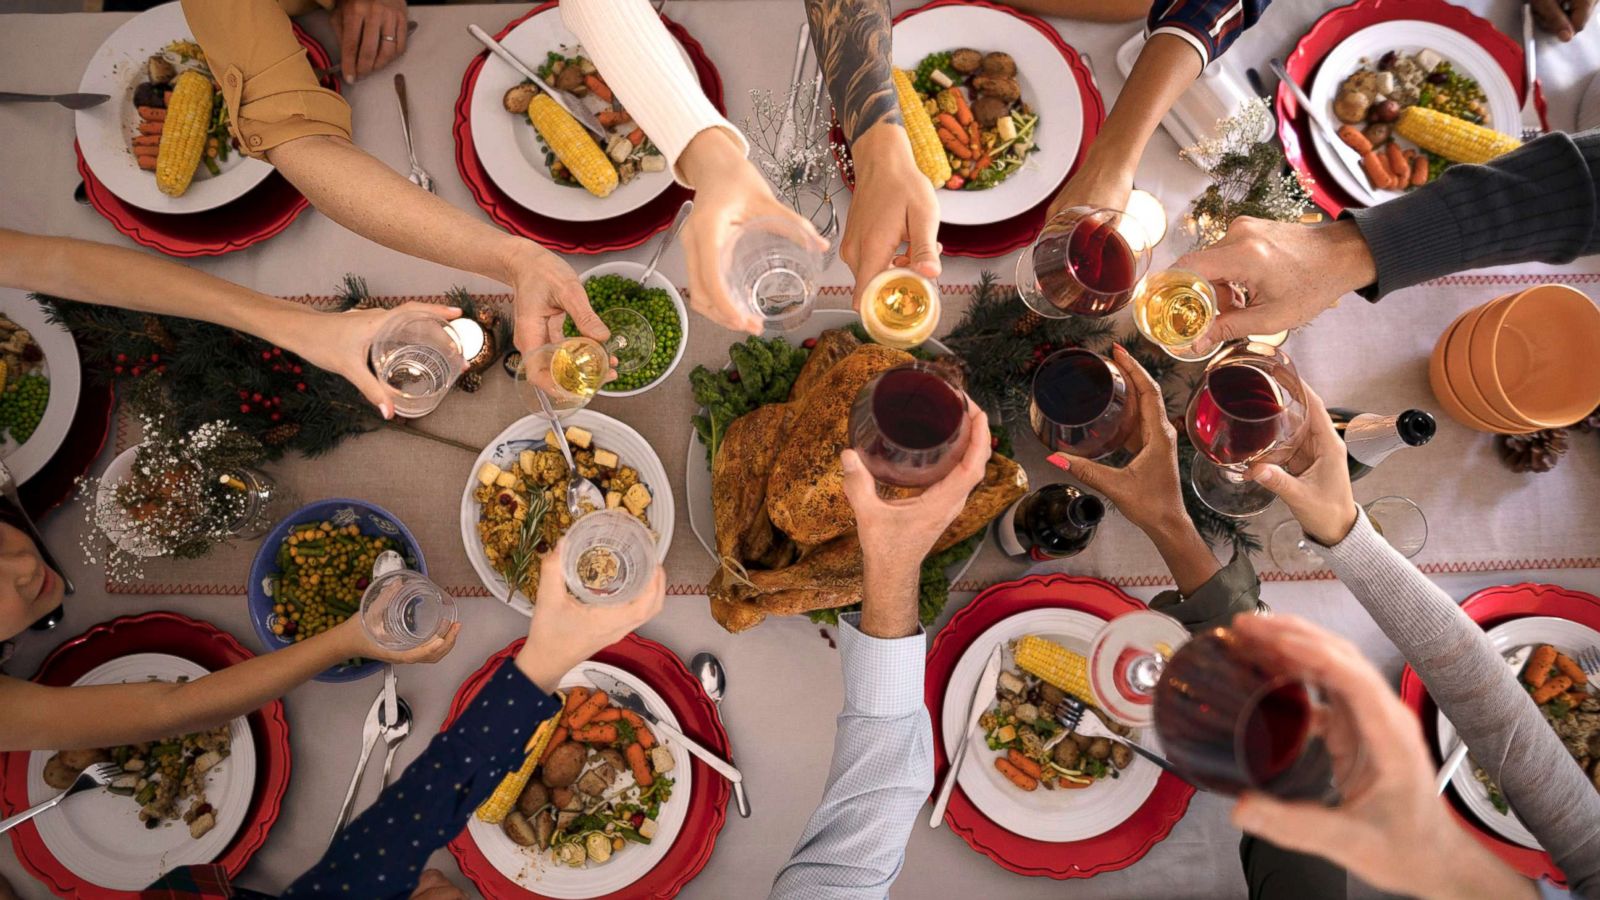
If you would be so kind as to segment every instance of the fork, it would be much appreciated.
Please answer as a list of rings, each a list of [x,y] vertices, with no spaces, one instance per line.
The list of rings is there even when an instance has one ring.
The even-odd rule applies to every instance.
[[[1589,647],[1578,654],[1576,660],[1580,668],[1589,676],[1600,676],[1600,647]]]
[[[70,110],[83,110],[97,106],[109,100],[109,95],[88,93],[71,93],[51,95],[10,92],[0,91],[0,102],[26,102],[55,103]]]
[[[0,834],[60,804],[67,798],[80,792],[109,785],[112,780],[123,773],[121,767],[111,762],[104,762],[91,765],[83,770],[71,786],[65,791],[54,797],[0,822]]]
[[[1055,720],[1064,728],[1045,744],[1045,750],[1050,750],[1069,734],[1074,732],[1086,738],[1105,738],[1125,744],[1136,753],[1183,781],[1190,782],[1168,760],[1143,746],[1129,737],[1115,733],[1102,722],[1097,714],[1089,713],[1088,705],[1076,696],[1068,694],[1055,710]]]
[[[1526,98],[1521,110],[1521,141],[1528,142],[1534,140],[1543,135],[1544,130],[1535,101],[1535,88],[1537,72],[1534,20],[1531,4],[1524,4],[1523,9],[1523,42],[1525,69],[1525,82]]]
[[[419,163],[415,155],[409,116],[406,84],[403,74],[396,73],[393,80],[399,106],[403,132],[405,139],[410,165],[409,180],[429,193],[434,193],[434,184],[432,179]]]

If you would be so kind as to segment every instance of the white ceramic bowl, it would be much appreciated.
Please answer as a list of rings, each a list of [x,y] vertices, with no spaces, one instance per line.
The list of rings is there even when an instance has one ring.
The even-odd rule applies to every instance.
[[[658,269],[643,286],[664,289],[668,294],[680,318],[680,340],[676,351],[668,366],[656,379],[641,387],[618,392],[602,387],[598,394],[608,397],[630,397],[644,393],[666,382],[682,361],[688,341],[689,313],[681,294],[672,282]],[[590,278],[608,274],[624,276],[637,282],[644,275],[646,266],[640,263],[620,260],[597,265],[580,274],[580,281],[586,283]]]

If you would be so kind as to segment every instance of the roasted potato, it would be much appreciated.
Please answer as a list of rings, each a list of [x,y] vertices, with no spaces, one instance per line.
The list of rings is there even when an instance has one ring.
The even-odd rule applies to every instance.
[[[972,82],[973,89],[981,96],[995,97],[1007,103],[1014,102],[1020,98],[1020,86],[1015,77],[985,74],[973,77]]]
[[[983,60],[982,54],[972,48],[960,48],[951,53],[951,67],[962,74],[969,75],[977,72]]]
[[[1110,757],[1112,748],[1112,742],[1106,738],[1095,738],[1091,740],[1086,752],[1092,758],[1100,760],[1105,760]]]
[[[555,85],[557,89],[581,96],[587,93],[587,87],[584,80],[584,74],[578,66],[567,66],[557,75]]]
[[[1365,122],[1372,103],[1372,97],[1365,93],[1351,90],[1339,92],[1334,102],[1334,112],[1341,121],[1350,124],[1361,124]]]
[[[1010,103],[998,97],[992,96],[981,96],[971,105],[972,113],[982,127],[987,129],[994,127],[998,119],[1008,114],[1010,110]]]
[[[1119,742],[1113,742],[1111,746],[1111,760],[1114,766],[1118,769],[1124,769],[1133,761],[1133,751],[1126,745]]]
[[[1081,758],[1082,751],[1075,741],[1069,739],[1060,741],[1053,749],[1052,754],[1053,761],[1058,765],[1070,769],[1078,769]]]
[[[982,67],[984,75],[1008,77],[1014,76],[1017,72],[1017,68],[1014,59],[1007,53],[996,51],[985,54],[982,60]]]
[[[73,768],[64,764],[59,753],[54,755],[47,761],[43,774],[45,782],[52,788],[58,790],[65,790],[71,787],[82,770]]]
[[[556,747],[542,766],[542,781],[548,787],[567,787],[576,782],[582,772],[588,749],[580,744],[569,741]]]
[[[517,810],[527,817],[532,817],[550,802],[550,790],[540,782],[530,779],[517,801]]]
[[[526,114],[533,98],[538,93],[538,89],[530,84],[521,84],[513,87],[506,92],[503,98],[503,104],[506,110],[514,114],[522,115]]]
[[[507,816],[502,825],[502,831],[517,845],[526,847],[533,846],[539,841],[535,828],[521,812],[513,810]]]

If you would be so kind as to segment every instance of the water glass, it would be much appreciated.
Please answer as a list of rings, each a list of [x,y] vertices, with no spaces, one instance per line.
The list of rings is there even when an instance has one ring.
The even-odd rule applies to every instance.
[[[396,415],[405,418],[417,418],[428,414],[436,408],[466,368],[468,360],[477,355],[484,345],[485,336],[481,326],[467,317],[448,321],[427,313],[416,312],[392,317],[377,334],[369,349],[369,366],[389,391]]]
[[[734,240],[729,242],[724,252],[722,269],[725,287],[734,300],[745,304],[762,318],[768,329],[781,331],[797,327],[809,317],[816,301],[819,275],[826,265],[822,253],[817,250],[814,236],[788,218],[772,216],[753,219],[742,224]]]
[[[425,576],[415,571],[401,569],[378,576],[369,584],[360,601],[360,619],[366,634],[381,647],[397,651],[411,650],[421,646],[433,638],[445,634],[457,619],[456,606],[452,598]]]
[[[625,603],[635,598],[651,580],[657,560],[657,544],[649,528],[625,510],[610,509],[590,513],[576,520],[564,537],[563,568],[568,589],[582,604],[611,605]]]

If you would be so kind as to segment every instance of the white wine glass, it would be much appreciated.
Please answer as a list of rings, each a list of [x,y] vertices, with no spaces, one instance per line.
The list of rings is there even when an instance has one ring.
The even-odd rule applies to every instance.
[[[515,380],[516,387],[528,408],[534,412],[543,412],[544,408],[538,397],[538,391],[543,391],[556,414],[570,413],[587,405],[601,386],[612,379],[615,373],[610,355],[602,344],[588,337],[575,337],[542,346],[522,358]]]
[[[1415,557],[1425,546],[1428,534],[1428,526],[1424,514],[1414,502],[1402,496],[1387,496],[1366,504],[1364,509],[1374,529],[1398,552],[1407,559]],[[1304,533],[1298,521],[1291,519],[1275,526],[1268,543],[1269,554],[1277,568],[1288,573],[1305,573],[1326,569],[1326,560],[1316,551],[1316,546]]]
[[[617,374],[626,374],[642,367],[650,362],[656,345],[655,331],[646,318],[636,310],[625,307],[611,307],[598,315],[610,332],[610,336],[602,345],[615,361],[614,367]]]
[[[1188,270],[1171,268],[1145,276],[1136,287],[1133,303],[1134,322],[1141,335],[1171,357],[1184,361],[1204,361],[1215,355],[1220,348],[1220,342],[1204,352],[1194,348],[1194,342],[1206,332],[1219,313],[1217,290],[1210,281]]]

